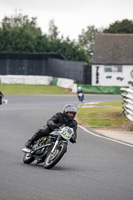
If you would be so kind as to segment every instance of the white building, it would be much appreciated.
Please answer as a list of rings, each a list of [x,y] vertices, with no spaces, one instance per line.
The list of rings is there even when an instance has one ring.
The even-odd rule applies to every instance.
[[[95,86],[130,86],[133,82],[133,34],[97,34],[96,36],[94,50],[92,61],[92,85]]]

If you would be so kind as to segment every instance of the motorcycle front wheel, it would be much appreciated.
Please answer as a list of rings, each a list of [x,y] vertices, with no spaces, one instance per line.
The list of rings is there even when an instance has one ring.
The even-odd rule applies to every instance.
[[[62,143],[60,144],[56,147],[54,152],[52,154],[51,151],[48,153],[45,159],[44,164],[44,168],[49,169],[56,165],[60,160],[63,156],[67,150],[67,145],[66,143]]]
[[[33,163],[32,162],[36,159],[30,154],[32,153],[25,153],[23,158],[23,162],[27,164]]]

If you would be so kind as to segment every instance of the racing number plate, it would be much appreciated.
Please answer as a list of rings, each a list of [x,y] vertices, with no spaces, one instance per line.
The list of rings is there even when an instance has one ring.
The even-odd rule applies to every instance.
[[[64,127],[60,133],[63,138],[68,140],[72,137],[73,133],[73,129],[68,127],[69,128],[65,127]]]

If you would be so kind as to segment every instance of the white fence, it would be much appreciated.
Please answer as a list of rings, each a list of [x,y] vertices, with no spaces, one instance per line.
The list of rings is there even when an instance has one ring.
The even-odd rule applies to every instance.
[[[133,89],[125,88],[121,88],[122,94],[121,94],[123,102],[123,106],[124,112],[126,116],[129,120],[133,121]]]
[[[52,77],[44,76],[30,76],[26,75],[28,76],[24,75],[0,75],[0,83],[3,84],[25,84],[40,85],[50,85],[50,83],[52,79]]]
[[[20,75],[0,75],[0,84],[24,84],[41,85],[50,85],[53,78],[54,77],[48,76],[36,76]],[[77,84],[74,83],[74,80],[71,79],[59,78],[58,77],[57,86],[65,88],[69,88],[72,89],[72,93],[76,93],[77,91]]]

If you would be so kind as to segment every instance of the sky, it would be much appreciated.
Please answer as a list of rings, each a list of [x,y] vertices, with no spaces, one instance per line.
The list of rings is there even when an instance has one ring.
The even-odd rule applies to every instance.
[[[99,29],[102,28],[107,28],[111,24],[117,21],[121,21],[124,19],[133,20],[133,0],[0,0],[0,23],[5,16],[11,17],[9,16],[15,16],[16,13],[21,13],[29,16],[29,18],[33,17],[37,17],[37,24],[41,29],[43,33],[48,33],[49,22],[53,19],[55,24],[58,28],[59,36],[63,35],[65,39],[67,36],[72,40],[77,40],[79,35],[81,34],[83,29],[87,31],[87,26],[94,26]]]

